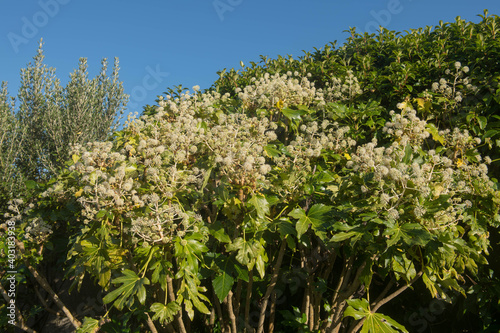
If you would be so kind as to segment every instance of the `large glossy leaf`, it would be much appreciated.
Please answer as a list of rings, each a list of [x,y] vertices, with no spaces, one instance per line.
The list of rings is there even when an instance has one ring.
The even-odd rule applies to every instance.
[[[176,314],[181,310],[181,306],[176,302],[171,302],[166,305],[158,302],[152,305],[150,309],[154,314],[152,318],[153,321],[158,320],[163,324],[166,324],[172,322]]]
[[[214,223],[209,225],[209,231],[212,236],[216,238],[219,242],[224,243],[230,243],[231,239],[227,233],[226,233],[224,228],[220,222],[216,222]]]
[[[220,301],[222,302],[225,298],[231,289],[234,283],[234,279],[233,276],[238,274],[235,266],[239,265],[233,261],[233,259],[222,254],[218,254],[215,259],[215,263],[219,270],[219,274],[212,282],[213,287],[216,294]]]
[[[350,316],[357,320],[365,319],[362,327],[361,332],[366,333],[399,333],[401,332],[408,333],[405,327],[386,315],[378,313],[371,312],[368,301],[365,299],[355,299],[351,300],[347,300],[348,306],[344,313],[344,317]]]
[[[265,196],[261,195],[255,194],[248,200],[247,205],[249,207],[254,209],[257,215],[260,219],[264,219],[267,214],[268,216],[269,212],[269,204]]]
[[[281,110],[281,111],[285,117],[286,117],[291,120],[300,120],[302,115],[307,114],[307,111],[305,110],[300,110],[302,109],[296,110],[288,108],[285,108]]]
[[[259,273],[263,278],[265,272],[264,271],[263,262],[267,261],[267,257],[263,245],[266,242],[262,239],[258,240],[256,239],[246,240],[240,237],[232,243],[227,245],[226,248],[227,251],[237,251],[236,258],[237,261],[251,270],[258,260],[258,264],[257,268]]]
[[[93,318],[87,317],[85,317],[83,322],[76,332],[79,333],[94,333],[98,331],[99,329],[99,320]]]
[[[324,223],[328,222],[326,215],[331,209],[332,207],[321,204],[314,204],[309,210],[307,214],[305,212],[302,208],[297,208],[292,211],[288,215],[298,220],[296,226],[297,234],[297,238],[301,239],[300,238],[308,229],[311,224],[315,230],[320,230],[325,229]]]
[[[223,272],[218,276],[212,280],[212,284],[216,295],[221,302],[225,299],[232,287],[234,283],[234,278],[230,275]]]
[[[410,246],[417,245],[424,246],[431,240],[433,236],[427,231],[423,227],[423,226],[417,223],[407,223],[400,225],[396,223],[385,230],[384,235],[388,237],[387,243],[387,247],[391,247],[401,241]]]
[[[149,280],[145,277],[140,277],[134,272],[127,269],[123,271],[123,275],[111,281],[115,284],[121,284],[121,286],[107,294],[103,299],[103,302],[106,304],[114,301],[113,305],[119,310],[122,310],[125,305],[129,307],[133,304],[135,295],[141,304],[144,304],[146,297],[146,290],[145,285],[149,285]]]

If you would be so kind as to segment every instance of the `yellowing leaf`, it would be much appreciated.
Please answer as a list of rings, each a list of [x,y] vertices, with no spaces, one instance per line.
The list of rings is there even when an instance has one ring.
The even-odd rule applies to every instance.
[[[83,192],[83,189],[81,189],[75,193],[75,197],[77,198],[81,196]]]
[[[351,160],[351,156],[347,153],[344,153],[344,157],[348,160]]]
[[[279,109],[282,109],[284,105],[284,101],[281,100],[281,99],[276,103],[276,107]]]
[[[463,159],[458,158],[456,162],[457,167],[459,167],[459,168],[464,164],[462,160]]]
[[[428,111],[430,110],[432,105],[430,101],[428,101],[423,98],[415,98],[414,100],[417,104],[417,109],[420,111]]]

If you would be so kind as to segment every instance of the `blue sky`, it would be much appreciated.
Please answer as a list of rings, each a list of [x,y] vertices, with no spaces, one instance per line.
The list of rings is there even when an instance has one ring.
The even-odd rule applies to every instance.
[[[313,0],[309,1],[219,0],[188,0],[184,1],[152,0],[141,1],[115,0],[4,0],[0,6],[0,81],[8,81],[10,95],[17,95],[20,71],[35,55],[41,37],[44,42],[45,64],[56,69],[57,75],[64,84],[72,71],[76,68],[80,57],[88,58],[90,77],[95,76],[100,68],[101,59],[118,57],[120,61],[120,78],[130,99],[128,111],[141,111],[144,105],[153,104],[156,97],[170,87],[180,84],[190,88],[194,85],[200,85],[202,89],[210,87],[217,78],[216,72],[225,68],[240,68],[239,62],[258,62],[260,55],[272,57],[290,55],[298,57],[303,54],[302,50],[311,51],[335,40],[341,45],[349,35],[344,31],[351,27],[357,27],[358,31],[374,32],[379,25],[391,30],[402,31],[452,21],[458,16],[470,21],[478,22],[484,9],[488,9],[490,13],[500,15],[500,0],[471,1],[467,0],[365,0],[353,1]]]

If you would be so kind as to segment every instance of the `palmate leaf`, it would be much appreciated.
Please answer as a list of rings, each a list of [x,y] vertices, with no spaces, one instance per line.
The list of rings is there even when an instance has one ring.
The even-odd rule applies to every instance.
[[[268,215],[270,210],[268,201],[267,201],[265,196],[255,194],[257,195],[254,195],[249,199],[247,203],[247,207],[253,207],[257,215],[260,219],[264,219],[266,215]]]
[[[177,272],[176,278],[182,276],[184,270],[188,270],[195,274],[198,272],[199,263],[202,253],[208,251],[207,246],[203,242],[203,236],[198,233],[194,233],[187,236],[182,239],[180,237],[176,237],[174,246],[175,250],[175,255],[178,259],[182,269]]]
[[[365,299],[355,299],[351,300],[347,300],[348,306],[344,313],[344,317],[350,316],[357,320],[365,319],[361,331],[363,333],[397,333],[401,332],[408,333],[405,327],[389,317],[379,313],[374,313],[370,311],[369,302]]]
[[[125,305],[129,307],[133,305],[134,300],[134,296],[136,296],[140,303],[144,304],[146,297],[146,292],[145,285],[149,285],[149,280],[145,277],[141,278],[134,272],[130,270],[126,269],[123,271],[123,275],[111,281],[115,284],[122,284],[120,287],[107,294],[103,299],[103,302],[106,304],[114,301],[113,305],[119,310],[122,310]]]
[[[204,301],[210,304],[209,299],[201,292],[206,292],[206,288],[199,286],[200,282],[197,277],[187,274],[183,277],[178,293],[178,297],[176,301],[180,304],[184,303],[184,307],[190,319],[193,320],[194,318],[194,311],[193,306],[203,314],[211,314],[207,307],[203,302]]]
[[[406,223],[401,225],[395,224],[388,228],[387,228],[383,235],[390,237],[387,241],[387,247],[390,247],[402,240],[405,243],[410,246],[417,245],[424,246],[432,239],[432,235],[424,229],[422,225],[417,223]]]
[[[176,302],[171,302],[166,305],[161,303],[155,303],[152,305],[150,309],[155,313],[152,318],[153,321],[158,320],[162,323],[165,324],[169,323],[173,321],[175,315],[181,310],[181,306]]]
[[[83,322],[76,332],[79,333],[94,333],[98,331],[99,327],[99,320],[88,317],[85,317]]]
[[[226,250],[230,252],[233,251],[237,251],[236,256],[236,260],[243,265],[247,266],[248,270],[252,270],[257,263],[257,269],[259,274],[263,278],[265,274],[265,263],[268,259],[264,247],[265,243],[264,239],[254,239],[246,240],[240,237],[235,239],[233,243],[227,245]]]
[[[331,209],[332,207],[321,204],[314,204],[309,210],[307,214],[305,212],[303,208],[297,208],[292,211],[288,215],[298,220],[296,224],[297,238],[301,239],[300,238],[308,229],[310,225],[317,231],[325,229],[324,227],[324,223],[328,222],[326,215]]]

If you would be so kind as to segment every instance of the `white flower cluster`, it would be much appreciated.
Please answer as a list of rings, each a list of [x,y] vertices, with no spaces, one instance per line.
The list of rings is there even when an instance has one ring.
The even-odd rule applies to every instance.
[[[470,201],[461,202],[461,196],[481,192],[486,193],[491,190],[493,184],[488,178],[486,165],[481,163],[479,154],[475,155],[477,162],[469,163],[464,155],[465,151],[472,151],[480,141],[470,136],[467,132],[456,129],[451,132],[442,130],[443,146],[438,150],[423,150],[423,140],[429,136],[425,133],[426,123],[415,116],[415,111],[407,109],[400,114],[393,114],[393,120],[383,129],[394,139],[390,146],[379,146],[376,140],[358,147],[346,166],[363,176],[372,174],[370,185],[362,185],[361,192],[365,195],[372,195],[380,213],[384,214],[388,219],[397,220],[404,215],[421,222],[433,231],[454,225],[464,218],[464,212],[472,206]],[[431,215],[426,215],[425,203],[429,204],[446,194],[450,206]],[[408,150],[407,144],[411,144],[412,149]]]
[[[51,226],[44,221],[41,217],[28,217],[30,212],[34,208],[34,204],[24,205],[23,199],[14,199],[9,201],[8,206],[8,212],[3,215],[6,219],[6,225],[19,225],[26,224],[24,237],[30,241],[39,244],[43,244],[44,242],[53,232]]]
[[[323,153],[327,153],[340,155],[345,154],[357,143],[353,140],[345,135],[349,132],[349,127],[339,127],[337,123],[331,123],[328,119],[321,122],[313,121],[301,125],[298,132],[295,137],[286,147],[287,154],[273,157],[273,161],[276,165],[277,169],[286,172],[288,176],[279,181],[280,185],[275,185],[274,190],[282,196],[287,197],[300,196],[302,185],[309,178],[314,176],[315,166]]]
[[[214,161],[219,169],[220,175],[227,176],[229,183],[241,185],[251,185],[254,189],[257,185],[257,181],[264,181],[267,173],[271,170],[271,166],[266,161],[264,147],[271,141],[276,140],[277,137],[274,131],[277,126],[267,118],[258,118],[254,117],[250,118],[242,114],[231,114],[226,117],[224,123],[216,125],[206,132],[203,138],[205,144],[208,149],[208,154],[213,156]]]
[[[476,92],[477,88],[470,83],[469,78],[464,76],[469,72],[469,67],[465,66],[462,66],[460,62],[455,62],[454,67],[456,71],[452,74],[451,70],[447,69],[445,72],[446,75],[452,75],[452,79],[441,78],[438,82],[434,82],[431,87],[433,92],[442,94],[446,99],[459,103],[463,101],[464,93],[471,92]],[[459,85],[464,87],[464,92],[458,90]]]
[[[382,131],[396,138],[396,143],[405,147],[408,143],[417,148],[430,134],[426,129],[426,122],[419,119],[416,115],[416,111],[407,107],[401,114],[397,114],[393,111],[391,111],[392,121],[386,123]]]
[[[315,101],[316,97],[316,89],[313,84],[305,77],[300,78],[293,77],[291,72],[283,75],[277,73],[273,75],[266,73],[260,78],[252,78],[251,83],[242,89],[236,88],[239,97],[242,102],[244,109],[251,110],[262,108],[270,109],[277,106],[280,108],[287,107],[290,105],[308,105]]]
[[[182,237],[189,231],[194,232],[198,231],[201,223],[201,217],[198,215],[188,214],[177,204],[164,205],[158,202],[159,198],[154,198],[154,193],[150,199],[151,214],[135,216],[132,219],[131,231],[134,236],[135,241],[142,239],[150,243],[169,243],[177,236]]]
[[[25,236],[28,240],[41,244],[47,239],[52,232],[51,228],[41,217],[37,217],[32,219],[26,227],[25,230],[26,233]]]
[[[326,87],[323,89],[318,89],[317,98],[320,102],[319,105],[330,102],[339,102],[351,101],[358,95],[362,94],[363,92],[357,78],[350,69],[348,70],[346,76],[343,81],[339,78],[333,77],[330,84],[330,82],[325,83]]]
[[[229,100],[230,95],[227,93],[223,95],[215,91],[210,91],[202,93],[197,90],[197,86],[193,87],[194,92],[192,95],[189,91],[182,93],[180,97],[174,98],[168,94],[166,97],[160,96],[159,106],[156,108],[157,114],[155,115],[156,119],[160,119],[167,114],[170,116],[181,115],[189,115],[193,116],[202,114],[207,115],[213,114],[218,107]]]

